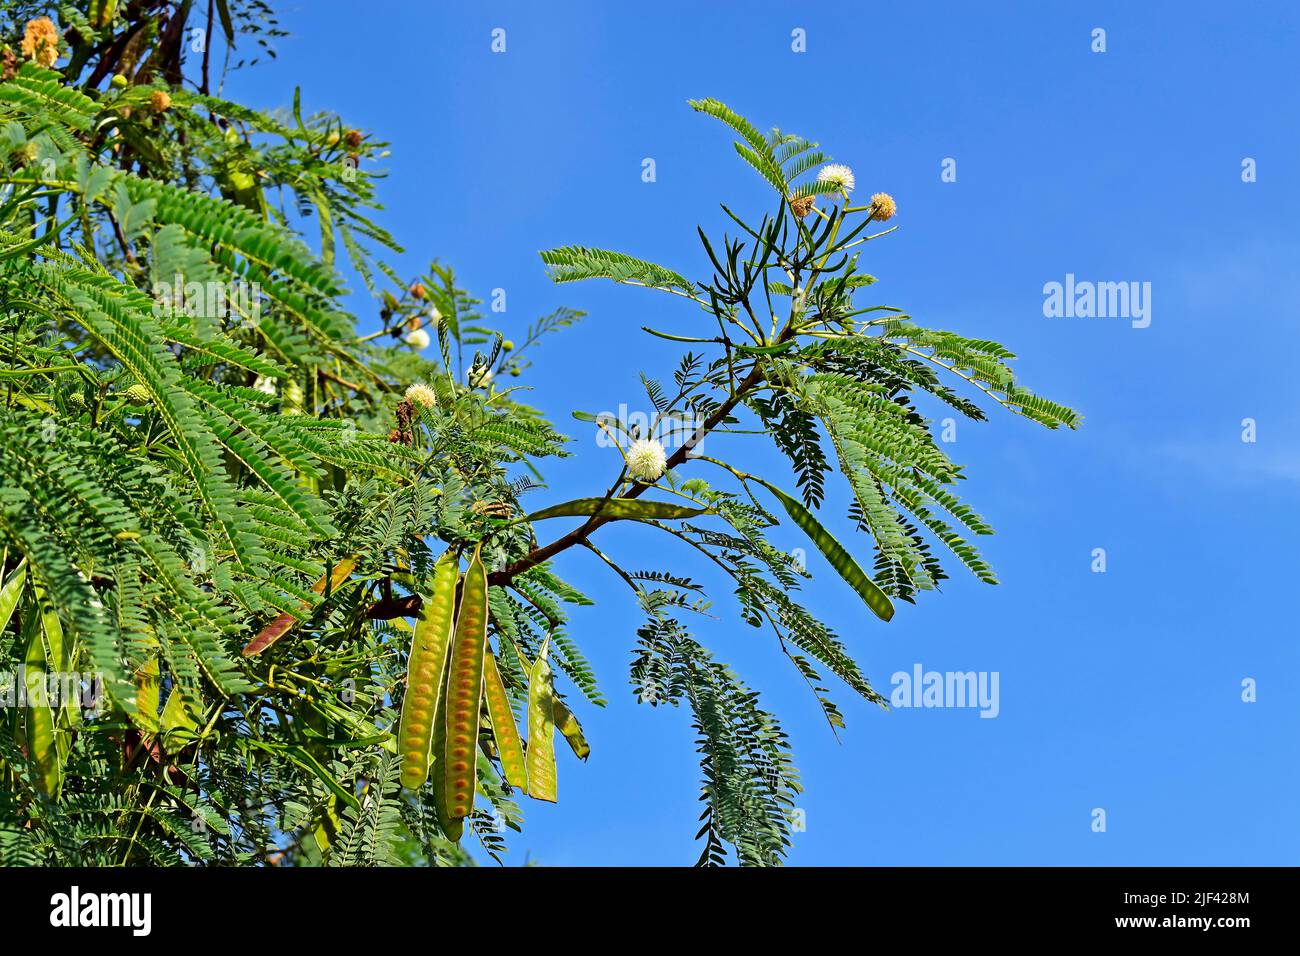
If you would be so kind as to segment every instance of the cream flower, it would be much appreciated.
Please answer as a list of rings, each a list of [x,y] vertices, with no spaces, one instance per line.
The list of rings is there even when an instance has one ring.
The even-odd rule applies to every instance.
[[[427,331],[421,329],[417,329],[408,333],[405,337],[405,342],[417,351],[421,351],[429,346],[430,342],[430,337]]]
[[[872,200],[874,210],[871,217],[878,221],[883,222],[893,217],[896,213],[896,202],[889,194],[881,192],[873,195]]]
[[[659,479],[665,471],[667,460],[665,450],[659,441],[652,439],[640,439],[632,443],[626,454],[627,469],[632,478],[640,482],[650,483]]]
[[[434,390],[427,384],[420,383],[409,386],[405,392],[405,398],[408,403],[426,408],[434,408],[437,404],[437,396]]]
[[[436,306],[431,306],[428,313],[430,327],[435,329],[439,327],[442,318],[442,314]]]
[[[276,396],[277,392],[274,379],[266,376],[258,376],[254,384],[253,388],[257,391],[270,396]]]
[[[849,167],[841,164],[829,164],[820,170],[817,177],[818,182],[830,184],[843,193],[849,193],[854,189],[856,182],[854,174]]]

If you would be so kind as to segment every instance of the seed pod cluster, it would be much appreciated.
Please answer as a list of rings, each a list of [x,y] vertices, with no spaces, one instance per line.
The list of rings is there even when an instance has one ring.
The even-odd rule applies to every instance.
[[[555,695],[547,641],[532,664],[520,657],[528,676],[527,745],[522,739],[500,667],[488,643],[489,606],[487,572],[477,548],[463,577],[459,574],[459,559],[450,551],[434,567],[432,593],[426,596],[417,622],[408,663],[407,684],[397,736],[403,786],[416,791],[430,778],[437,818],[445,835],[454,842],[462,836],[465,818],[473,811],[480,756],[480,726],[485,708],[506,782],[537,799],[557,802],[557,777],[554,735],[559,728],[579,757],[585,759],[590,750],[574,715]]]

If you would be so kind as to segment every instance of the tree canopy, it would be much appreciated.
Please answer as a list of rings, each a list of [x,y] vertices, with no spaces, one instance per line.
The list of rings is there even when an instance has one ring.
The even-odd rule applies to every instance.
[[[677,367],[641,375],[654,416],[647,426],[575,411],[576,427],[602,431],[622,465],[582,498],[557,502],[544,487],[547,460],[572,453],[569,440],[516,389],[548,336],[586,334],[571,307],[536,319],[517,343],[491,328],[446,264],[403,276],[389,263],[403,250],[383,227],[372,160],[389,145],[332,115],[258,111],[216,96],[224,70],[250,67],[281,29],[261,0],[88,0],[59,4],[4,0],[0,142],[0,650],[10,706],[0,714],[0,860],[11,864],[282,865],[464,864],[470,840],[500,859],[530,800],[582,793],[581,778],[557,784],[555,746],[588,757],[583,725],[600,720],[606,692],[582,653],[584,592],[557,575],[552,559],[574,547],[591,553],[593,572],[633,591],[644,618],[629,625],[631,691],[642,703],[689,708],[702,775],[699,863],[776,864],[786,855],[799,779],[782,725],[738,674],[691,635],[690,618],[710,605],[697,569],[720,568],[734,587],[726,612],[764,633],[816,699],[832,731],[844,725],[832,686],[885,705],[841,639],[804,605],[806,566],[768,538],[781,523],[799,529],[838,575],[817,589],[848,587],[880,622],[942,581],[954,562],[989,584],[997,580],[972,540],[993,530],[955,491],[963,473],[935,437],[926,409],[982,420],[993,405],[1050,428],[1078,425],[1077,414],[1020,386],[1003,345],[924,327],[898,307],[873,303],[861,255],[892,232],[893,197],[856,198],[853,172],[804,137],[759,128],[715,99],[690,102],[773,191],[767,208],[725,212],[733,227],[717,236],[684,224],[683,240],[702,243],[713,271],[694,278],[628,254],[574,244],[540,253],[553,281],[605,280],[672,297],[700,331],[690,337],[646,329],[683,347]],[[706,434],[751,431],[789,458],[793,477],[755,475],[746,463],[702,454]],[[617,521],[678,543],[671,564],[651,568],[602,549],[600,529]],[[820,514],[829,480],[849,487],[858,542],[838,540]],[[371,294],[373,313],[347,312],[345,272]]]

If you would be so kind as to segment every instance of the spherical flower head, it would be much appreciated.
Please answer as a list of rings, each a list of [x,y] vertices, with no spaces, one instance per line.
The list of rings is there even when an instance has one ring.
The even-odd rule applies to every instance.
[[[60,55],[59,49],[60,35],[48,15],[30,20],[25,26],[24,36],[20,45],[23,55],[45,67],[52,67]]]
[[[427,292],[424,286],[421,283],[417,282],[410,287],[410,292],[415,299],[422,300],[426,298]]]
[[[149,101],[151,110],[156,114],[161,114],[169,109],[172,101],[170,95],[165,91],[161,90],[157,90],[152,93]]]
[[[146,404],[150,401],[151,395],[150,391],[143,385],[138,383],[132,385],[124,391],[125,396],[132,404],[141,405]]]
[[[881,192],[872,196],[873,211],[871,216],[874,220],[883,222],[893,217],[897,209],[895,200],[889,194]]]
[[[818,182],[830,184],[837,190],[847,194],[854,189],[856,182],[854,174],[849,167],[841,164],[828,164],[819,171],[817,178]]]
[[[406,389],[404,397],[411,405],[426,408],[434,408],[437,404],[437,396],[434,390],[427,384],[420,383],[411,385]]]
[[[658,480],[663,474],[666,468],[667,456],[661,443],[654,439],[639,439],[632,443],[626,454],[627,469],[632,478],[642,483],[651,483]]]
[[[428,323],[430,327],[435,329],[439,326],[442,319],[442,314],[436,306],[431,306],[428,313]]]
[[[346,143],[351,149],[356,150],[362,145],[363,139],[363,134],[357,130],[353,129],[347,131],[344,138]]]
[[[253,388],[257,391],[270,396],[275,396],[277,393],[275,382],[271,377],[265,376],[258,376],[254,383]]]
[[[410,346],[417,351],[421,351],[428,347],[430,343],[430,337],[427,331],[421,329],[417,329],[408,333],[405,337],[405,342]]]

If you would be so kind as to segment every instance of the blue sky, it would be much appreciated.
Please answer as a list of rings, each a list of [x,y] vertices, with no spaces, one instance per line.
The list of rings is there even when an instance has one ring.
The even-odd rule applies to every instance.
[[[993,588],[959,575],[882,625],[826,567],[814,561],[805,599],[845,640],[882,692],[895,671],[998,671],[1001,713],[993,720],[966,709],[881,710],[836,689],[849,728],[836,742],[799,679],[767,635],[737,623],[729,591],[694,560],[643,530],[602,529],[602,548],[629,563],[669,564],[712,584],[718,617],[695,632],[783,717],[803,775],[807,831],[796,834],[791,864],[1294,864],[1300,844],[1295,807],[1300,662],[1287,601],[1295,592],[1300,396],[1292,358],[1300,283],[1299,92],[1300,8],[1288,3],[712,3],[479,3],[315,0],[286,5],[278,61],[234,77],[226,92],[262,107],[286,106],[300,83],[306,109],[329,109],[393,144],[380,219],[407,248],[406,272],[440,256],[477,295],[507,290],[506,333],[563,303],[590,313],[582,326],[546,343],[526,379],[532,399],[575,437],[575,457],[549,467],[551,501],[604,489],[616,462],[568,413],[646,407],[636,373],[669,377],[678,348],[639,332],[642,324],[695,335],[699,314],[673,297],[609,284],[551,285],[536,252],[569,242],[613,248],[707,279],[694,226],[723,230],[719,201],[755,215],[770,205],[765,185],[733,155],[727,130],[685,106],[690,97],[718,97],[760,125],[806,134],[855,171],[860,195],[885,190],[898,200],[898,232],[869,246],[859,268],[879,277],[872,301],[906,308],[921,324],[999,340],[1015,350],[1024,383],[1086,415],[1079,433],[1050,432],[1004,413],[960,426],[950,454],[968,467],[964,496],[999,530],[984,549],[1004,582]],[[511,863],[674,865],[694,861],[698,781],[688,714],[636,705],[626,674],[638,616],[627,592],[590,554],[569,553],[559,570],[599,600],[572,622],[611,700],[604,712],[578,705],[594,749],[586,766],[562,757],[559,806],[526,802],[527,832],[513,838]],[[1151,282],[1151,326],[1142,330],[1119,318],[1045,318],[1042,286],[1070,274],[1081,280]],[[790,486],[789,471],[760,438],[713,439],[709,451]],[[849,541],[844,488],[835,487],[824,516]],[[943,159],[956,159],[957,181],[940,182]],[[506,29],[506,53],[490,52],[495,27]],[[1256,419],[1257,442],[1242,442],[1242,419]],[[1091,571],[1093,548],[1106,549],[1106,573]],[[1095,27],[1106,29],[1106,53],[1091,52]],[[1245,157],[1257,161],[1257,182],[1241,181]],[[1094,807],[1106,810],[1106,833],[1092,832]],[[794,29],[806,30],[806,53],[791,51]],[[644,158],[656,160],[656,182],[641,181]],[[1257,702],[1241,700],[1245,678],[1257,681]],[[798,531],[784,528],[777,542],[798,547]]]

